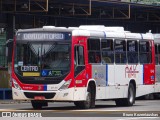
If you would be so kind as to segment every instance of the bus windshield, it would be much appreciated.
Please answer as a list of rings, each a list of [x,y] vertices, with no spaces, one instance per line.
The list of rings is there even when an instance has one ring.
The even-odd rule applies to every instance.
[[[21,76],[43,77],[59,77],[64,75],[68,73],[70,69],[70,43],[63,43],[63,44],[59,42],[36,42],[28,42],[22,43],[17,41],[16,46],[15,52],[14,67],[16,73]]]

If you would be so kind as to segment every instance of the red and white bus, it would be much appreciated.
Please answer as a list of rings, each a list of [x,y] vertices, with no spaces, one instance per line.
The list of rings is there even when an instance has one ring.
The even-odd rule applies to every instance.
[[[154,92],[155,76],[155,61],[153,36],[150,34],[145,34],[125,32],[123,27],[114,27],[96,26],[89,25],[91,26],[82,26],[75,28],[74,27],[68,28],[49,26],[44,26],[43,28],[39,28],[20,30],[19,29],[14,40],[12,75],[12,87],[13,99],[18,100],[30,100],[34,109],[38,109],[48,105],[48,102],[55,101],[73,101],[78,108],[88,108],[95,107],[95,100],[103,100],[110,99],[114,100],[118,106],[132,106],[135,102],[135,97],[140,96]]]
[[[144,96],[144,99],[152,99],[150,100],[155,99],[159,99],[160,97],[160,34],[152,34],[153,36],[155,47],[155,89],[154,93],[148,94],[141,97],[143,98]]]
[[[155,45],[155,65],[156,63],[155,72],[156,75],[155,80],[155,92],[153,97],[155,97],[160,98],[160,34],[153,34],[154,41]]]

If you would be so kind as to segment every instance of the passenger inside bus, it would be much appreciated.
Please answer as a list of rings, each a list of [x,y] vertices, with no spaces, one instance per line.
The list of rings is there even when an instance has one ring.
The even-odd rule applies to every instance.
[[[101,63],[101,61],[100,52],[89,52],[89,63]]]
[[[100,57],[101,56],[96,53],[95,54],[95,63],[100,63],[101,62]]]

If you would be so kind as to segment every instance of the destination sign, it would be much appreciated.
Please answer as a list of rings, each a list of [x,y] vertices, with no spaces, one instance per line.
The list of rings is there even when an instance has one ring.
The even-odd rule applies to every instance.
[[[56,39],[60,39],[58,40],[62,39],[63,41],[64,37],[65,39],[64,34],[58,33],[24,33],[23,35],[23,39],[26,40],[32,40],[30,39],[35,40],[43,40],[47,39],[49,40]]]
[[[17,40],[22,40],[29,41],[27,40],[31,41],[30,40],[36,41],[49,40],[49,41],[56,40],[70,40],[71,38],[71,33],[68,32],[64,33],[63,32],[61,33],[44,32],[45,33],[39,32],[28,32],[26,33],[18,33],[17,36]]]
[[[21,66],[21,71],[38,71],[38,66]]]

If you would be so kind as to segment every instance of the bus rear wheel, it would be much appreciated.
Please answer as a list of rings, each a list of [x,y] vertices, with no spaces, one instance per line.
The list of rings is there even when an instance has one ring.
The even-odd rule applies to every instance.
[[[132,106],[135,102],[135,89],[133,85],[134,84],[130,84],[128,90],[128,94],[127,98],[119,99],[115,100],[117,106]]]
[[[41,101],[31,100],[31,102],[33,109],[42,109],[43,106],[48,106],[48,103],[45,101]]]

